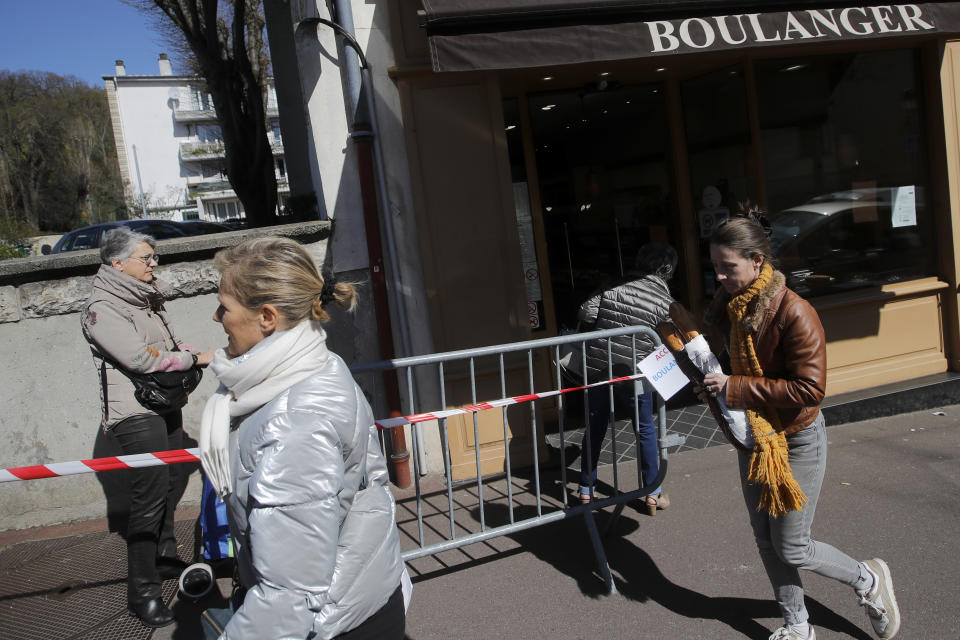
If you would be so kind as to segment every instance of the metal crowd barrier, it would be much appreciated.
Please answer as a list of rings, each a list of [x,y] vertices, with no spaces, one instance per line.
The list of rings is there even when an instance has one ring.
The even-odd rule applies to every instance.
[[[405,561],[428,556],[573,517],[584,517],[599,570],[609,594],[616,592],[594,516],[595,510],[613,506],[614,511],[605,532],[609,532],[627,504],[653,491],[661,485],[667,470],[667,448],[676,444],[666,433],[666,412],[662,399],[654,392],[660,457],[659,476],[648,486],[643,486],[639,460],[639,406],[634,392],[631,422],[634,433],[636,488],[622,491],[620,467],[628,463],[619,461],[613,383],[607,385],[610,410],[607,432],[611,440],[613,459],[613,495],[584,504],[571,504],[569,498],[566,445],[580,442],[567,442],[565,406],[565,395],[572,392],[583,396],[583,429],[589,434],[589,398],[582,385],[587,378],[586,347],[589,341],[601,341],[606,347],[608,381],[614,378],[610,340],[628,336],[633,351],[634,373],[638,360],[636,335],[645,335],[659,345],[661,341],[655,332],[645,327],[636,326],[376,362],[353,367],[353,374],[377,373],[398,375],[407,397],[406,414],[411,415],[447,409],[450,370],[464,372],[454,376],[459,379],[468,375],[472,404],[496,399],[477,397],[477,368],[481,363],[488,371],[492,360],[499,375],[500,398],[507,398],[508,380],[516,387],[517,379],[529,392],[521,397],[529,406],[532,452],[532,487],[521,496],[515,491],[506,406],[499,407],[502,413],[505,474],[482,474],[479,414],[473,411],[473,450],[476,466],[476,477],[458,484],[451,480],[451,452],[447,418],[438,418],[445,476],[446,510],[449,533],[431,525],[430,533],[440,541],[427,542],[425,536],[424,497],[421,484],[421,464],[416,453],[421,445],[422,432],[412,429],[417,536],[416,547],[402,553]],[[556,404],[559,445],[560,493],[553,511],[545,510],[538,436],[543,433],[543,425],[538,422],[536,403],[548,401],[534,396],[545,391]],[[504,480],[507,488],[508,524],[489,526],[485,516],[485,490],[494,480]],[[480,530],[472,530],[456,521],[454,491],[465,486],[474,489]],[[579,351],[581,382],[565,383],[564,369],[561,365],[561,350],[565,347]],[[538,360],[545,353],[551,364],[551,389],[535,389],[535,355]],[[528,517],[517,517],[517,499],[533,500],[537,513]],[[587,437],[582,457],[588,466],[592,447],[603,446]],[[524,360],[526,365],[505,367],[505,358]],[[635,384],[628,381],[614,384]]]

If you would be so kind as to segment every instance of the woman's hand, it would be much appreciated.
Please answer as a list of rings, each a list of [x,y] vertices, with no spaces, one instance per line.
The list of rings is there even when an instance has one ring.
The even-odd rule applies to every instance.
[[[693,390],[702,402],[707,402],[709,397],[716,397],[725,393],[725,390],[729,376],[721,372],[722,373],[710,373],[705,375],[703,386],[695,386]]]
[[[196,357],[196,364],[201,367],[205,367],[211,363],[215,350],[211,349],[201,353],[195,353]]]

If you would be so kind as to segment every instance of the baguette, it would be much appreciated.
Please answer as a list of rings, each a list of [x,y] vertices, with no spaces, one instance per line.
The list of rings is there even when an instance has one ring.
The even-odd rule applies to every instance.
[[[680,369],[689,380],[699,387],[704,387],[704,375],[691,359],[684,348],[685,342],[693,339],[699,334],[689,322],[692,318],[691,314],[678,303],[673,303],[669,310],[674,321],[664,321],[656,324],[656,330],[663,342],[673,354]],[[721,410],[716,397],[707,396],[706,403],[710,412],[716,423],[726,438],[735,448],[745,451],[750,451],[733,434]],[[680,328],[680,324],[686,324],[686,331]],[[680,322],[676,321],[679,316]]]
[[[684,342],[688,342],[700,335],[695,318],[681,303],[674,301],[669,308],[669,314],[674,324],[679,330],[684,338]]]
[[[683,336],[673,322],[665,321],[656,324],[656,331],[660,336],[662,341],[668,348],[671,352],[676,353],[683,350],[684,346]]]

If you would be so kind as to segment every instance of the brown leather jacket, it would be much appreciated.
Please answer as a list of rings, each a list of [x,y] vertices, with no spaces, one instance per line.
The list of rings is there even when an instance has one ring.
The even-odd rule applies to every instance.
[[[825,394],[826,374],[826,342],[823,328],[817,313],[807,301],[785,286],[785,278],[776,270],[770,283],[750,305],[743,326],[753,334],[756,353],[764,375],[760,377],[730,375],[726,389],[727,406],[739,408],[771,407],[778,412],[784,433],[790,434],[805,428],[815,420]],[[729,295],[722,289],[706,312],[706,319],[713,329],[710,336],[715,340],[722,337],[724,347],[728,346],[730,321],[726,311]]]

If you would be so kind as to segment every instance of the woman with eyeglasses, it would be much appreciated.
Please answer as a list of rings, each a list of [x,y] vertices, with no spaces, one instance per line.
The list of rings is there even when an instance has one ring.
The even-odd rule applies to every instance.
[[[738,453],[743,494],[758,550],[785,622],[770,636],[770,640],[815,640],[816,634],[809,622],[799,569],[810,571],[852,587],[878,638],[885,640],[895,637],[901,622],[888,564],[878,558],[860,562],[834,547],[811,538],[811,528],[825,472],[827,456],[827,438],[820,406],[825,394],[826,372],[826,336],[815,308],[785,285],[785,276],[773,266],[773,251],[759,211],[748,206],[737,216],[715,230],[710,239],[710,256],[721,287],[706,313],[715,352],[730,363],[723,373],[706,374],[703,386],[694,388],[703,401],[708,395],[724,397],[728,407],[747,410],[748,430],[739,440],[744,447]]]
[[[117,443],[124,454],[137,454],[182,448],[182,418],[179,410],[160,415],[140,405],[134,395],[134,384],[118,367],[134,373],[146,373],[186,370],[195,365],[206,366],[212,358],[213,350],[198,353],[183,343],[173,332],[163,306],[169,288],[153,274],[158,262],[153,238],[122,227],[108,231],[100,247],[101,265],[82,313],[82,331],[91,349],[100,388],[102,413],[101,428]],[[130,470],[129,500],[130,504],[126,535],[128,566],[128,610],[147,627],[161,627],[174,622],[174,615],[161,600],[161,580],[179,576],[186,564],[177,557],[177,542],[174,536],[174,509],[185,484],[182,465],[163,465]]]

